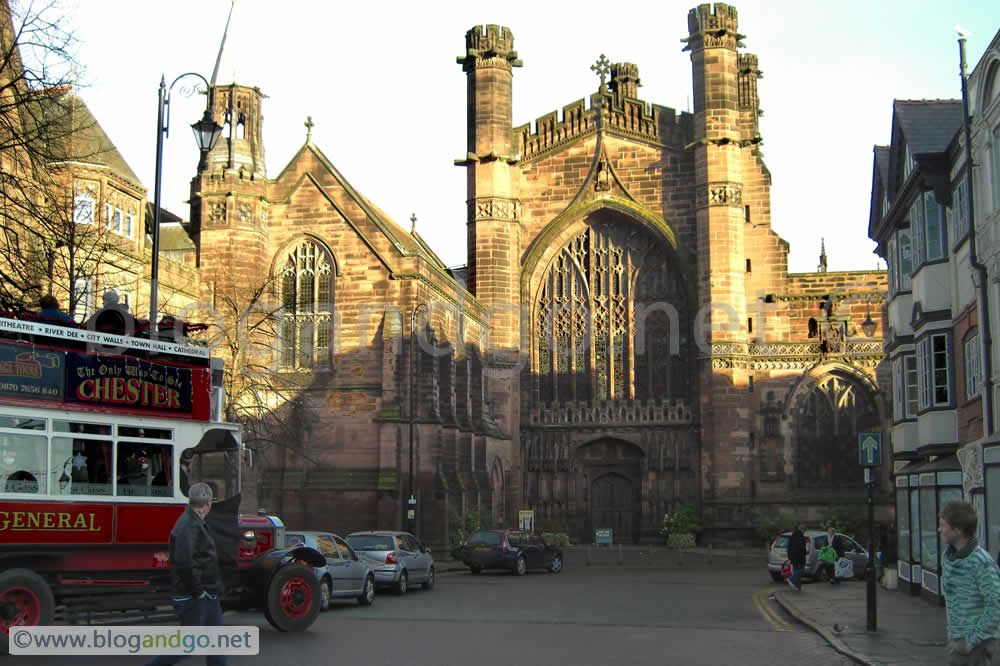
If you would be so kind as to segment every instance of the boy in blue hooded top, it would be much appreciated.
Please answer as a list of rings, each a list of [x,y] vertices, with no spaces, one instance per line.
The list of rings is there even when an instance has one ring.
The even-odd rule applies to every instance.
[[[973,507],[965,501],[951,501],[942,508],[939,518],[939,533],[947,546],[942,563],[942,589],[945,597],[948,628],[949,666],[989,664],[994,654],[1000,651],[1000,590],[1000,574],[992,558],[980,545],[976,536],[978,518]]]

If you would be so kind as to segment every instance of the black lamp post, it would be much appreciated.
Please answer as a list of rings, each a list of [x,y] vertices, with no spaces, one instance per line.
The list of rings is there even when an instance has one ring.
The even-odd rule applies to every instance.
[[[866,300],[866,318],[860,325],[866,337],[874,337],[878,324],[876,321],[871,318],[870,311],[870,306],[872,299],[871,297]]]
[[[184,77],[194,76],[202,80],[206,86],[207,104],[203,119],[191,125],[201,154],[199,165],[199,172],[206,168],[208,152],[214,148],[222,132],[222,127],[215,122],[212,111],[212,91],[209,82],[200,74],[190,72],[178,76],[167,89],[165,77],[161,77],[158,102],[157,139],[154,196],[154,219],[152,231],[152,250],[150,296],[150,335],[156,331],[158,306],[158,284],[162,170],[164,137],[169,134],[169,115],[170,93],[176,83]]]
[[[408,490],[409,498],[407,502],[407,513],[408,531],[415,535],[417,501],[415,496],[414,455],[415,399],[415,384],[414,377],[416,369],[417,338],[416,319],[417,314],[422,308],[425,312],[429,309],[426,304],[420,303],[411,310],[409,381],[409,447]]]

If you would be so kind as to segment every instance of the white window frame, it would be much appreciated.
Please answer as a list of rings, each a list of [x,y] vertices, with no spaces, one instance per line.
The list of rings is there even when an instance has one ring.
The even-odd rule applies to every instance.
[[[922,411],[934,407],[950,406],[952,391],[950,373],[950,337],[947,332],[928,335],[920,340],[917,345],[919,388],[918,409]],[[946,400],[937,399],[938,391],[943,388]]]
[[[913,249],[910,230],[906,229],[902,229],[897,232],[897,242],[899,254],[898,258],[899,270],[899,279],[897,283],[897,291],[908,292],[912,290],[912,276],[914,264]],[[904,261],[905,256],[909,264],[909,270],[906,270],[906,265]]]
[[[114,233],[121,235],[123,232],[123,211],[119,208],[115,208],[113,218],[114,222],[113,229]]]
[[[924,208],[922,216],[925,224],[924,241],[927,245],[924,257],[927,262],[939,260],[948,256],[947,240],[945,230],[944,208],[938,204],[933,191],[927,191],[922,194]],[[931,237],[933,231],[940,252],[931,257],[929,241]],[[932,230],[929,212],[933,208],[937,212],[935,225]]]
[[[958,183],[953,191],[951,213],[953,233],[954,234],[953,243],[964,237],[968,232],[968,217],[966,209],[967,200],[965,179],[963,177]]]
[[[979,396],[981,392],[982,378],[981,351],[978,331],[965,340],[964,344],[965,382],[966,400],[971,400]]]
[[[105,228],[109,230],[112,228],[113,222],[113,207],[111,203],[105,203],[104,208],[104,216],[105,214],[104,224]]]
[[[134,215],[131,213],[127,213],[125,217],[125,235],[129,238],[134,238]]]
[[[93,225],[96,212],[96,207],[94,197],[88,194],[77,194],[74,198],[74,202],[73,219],[75,224],[84,224]]]
[[[903,376],[905,388],[905,417],[909,419],[916,418],[918,410],[918,375],[916,357],[915,353],[908,353],[903,358]]]

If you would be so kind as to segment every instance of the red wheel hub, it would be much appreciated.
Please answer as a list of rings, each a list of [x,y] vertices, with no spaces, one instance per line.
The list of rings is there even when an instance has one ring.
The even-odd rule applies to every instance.
[[[41,615],[41,603],[34,591],[25,587],[11,587],[4,591],[0,597],[0,602],[14,605],[14,616],[10,619],[0,620],[0,630],[7,635],[12,626],[35,626],[39,624]]]
[[[312,606],[312,589],[302,577],[293,577],[286,581],[281,589],[280,598],[280,607],[287,617],[297,619],[306,616]]]

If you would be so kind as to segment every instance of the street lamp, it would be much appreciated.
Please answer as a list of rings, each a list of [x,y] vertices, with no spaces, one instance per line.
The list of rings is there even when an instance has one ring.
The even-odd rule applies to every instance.
[[[416,535],[415,527],[416,523],[416,503],[414,477],[414,438],[415,416],[415,400],[414,379],[416,364],[416,315],[422,308],[426,313],[429,307],[424,303],[420,303],[411,310],[409,381],[409,455],[408,484],[409,498],[407,504],[408,531],[412,534]]]
[[[866,300],[866,318],[860,325],[866,337],[873,338],[878,325],[876,321],[871,318],[870,311],[870,304],[872,299],[871,297]]]
[[[170,94],[175,84],[183,78],[190,76],[197,77],[205,83],[207,102],[203,118],[191,126],[201,154],[198,171],[203,171],[207,164],[207,154],[215,147],[223,128],[214,121],[212,109],[212,88],[208,81],[200,74],[190,72],[178,76],[168,88],[165,83],[165,77],[161,76],[158,101],[157,139],[154,196],[154,219],[152,233],[152,250],[150,296],[150,336],[154,334],[157,328],[159,255],[163,148],[164,137],[169,134],[169,114]]]

